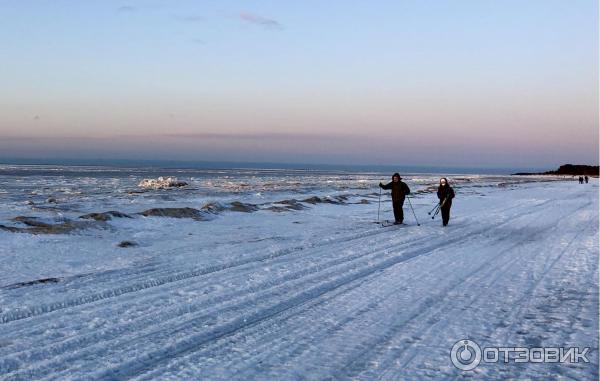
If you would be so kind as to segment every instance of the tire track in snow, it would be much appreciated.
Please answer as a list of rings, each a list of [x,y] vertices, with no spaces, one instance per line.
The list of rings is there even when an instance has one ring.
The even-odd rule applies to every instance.
[[[268,347],[273,349],[270,350],[275,352],[277,351],[277,347],[273,348],[273,347],[271,343],[265,343],[265,346],[269,346]],[[372,307],[376,307],[377,303],[372,303],[372,302],[368,304],[372,306]],[[410,320],[420,317],[421,314],[417,315],[416,315],[412,318]],[[451,245],[447,245],[449,246],[444,246],[444,250],[445,252],[448,247],[451,247]],[[469,237],[470,240],[475,240],[478,238],[474,237]],[[311,327],[307,328],[303,327],[302,330],[304,332]],[[348,366],[348,364],[345,365],[340,367],[346,369]],[[356,316],[352,316],[350,320],[354,320]],[[269,353],[271,352],[267,352],[264,356],[264,357],[268,357],[268,353]],[[292,344],[287,343],[292,346],[296,343],[290,343]],[[391,291],[390,294],[394,294],[394,291]],[[244,336],[247,336],[247,332],[245,332]],[[284,334],[289,335],[289,331]],[[483,264],[482,266],[487,266],[487,264]],[[271,335],[276,335],[273,333],[271,333]],[[381,300],[385,300],[385,298],[381,299],[380,297]],[[518,244],[514,245],[518,247]],[[251,367],[251,364],[247,366]],[[237,371],[236,374],[240,374]],[[492,273],[495,271],[491,271]],[[310,331],[308,332],[312,332],[314,331]],[[500,239],[502,238],[497,238]],[[281,365],[284,366],[286,365]]]
[[[539,277],[533,282],[530,285],[524,292],[522,296],[517,303],[517,308],[512,310],[511,320],[514,322],[508,327],[507,332],[512,332],[518,321],[515,317],[522,314],[522,311],[530,307],[531,301],[531,296],[547,275],[564,256],[572,245],[580,239],[580,237],[591,228],[587,225],[586,228],[577,232],[570,240],[565,248],[561,250],[557,256],[553,258],[547,258],[550,264],[545,266]],[[574,214],[587,207],[592,203],[588,203],[584,207],[580,208],[573,213]],[[505,338],[510,339],[510,336]]]
[[[246,337],[248,333],[252,334],[252,332],[248,332],[244,331],[245,337]],[[505,264],[507,266],[513,263],[509,263]],[[501,275],[498,274],[496,278],[497,278]],[[275,335],[275,333],[271,333],[271,335]],[[278,350],[275,347],[274,351]],[[267,342],[266,344],[265,342],[265,346],[267,346]],[[270,343],[268,343],[269,347],[270,345]],[[260,349],[257,350],[260,352]],[[239,374],[237,371],[236,374]],[[492,270],[492,272],[494,271],[496,270]],[[515,245],[518,246],[518,245],[519,244]],[[180,360],[183,361],[185,360]],[[500,237],[499,239],[501,239]],[[524,240],[526,240],[525,238]],[[265,356],[267,356],[266,354]]]
[[[503,255],[497,255],[492,258],[493,262],[483,261],[474,269],[459,277],[448,287],[436,293],[432,296],[428,296],[425,303],[406,319],[394,324],[384,334],[377,337],[365,344],[360,345],[367,350],[358,352],[353,357],[349,358],[341,368],[345,370],[341,378],[362,378],[362,373],[367,371],[367,366],[377,360],[379,377],[384,377],[386,366],[390,362],[403,362],[402,369],[413,359],[417,353],[406,348],[395,356],[388,356],[382,360],[380,358],[384,353],[388,352],[387,348],[402,348],[402,346],[392,345],[403,338],[397,336],[415,321],[416,325],[408,331],[420,333],[416,342],[410,343],[409,348],[423,341],[423,337],[431,331],[435,324],[431,324],[431,320],[443,321],[443,317],[454,316],[452,312],[458,312],[464,308],[464,304],[439,303],[439,300],[446,300],[448,295],[459,287],[471,288],[477,291],[471,299],[472,302],[481,297],[487,290],[481,285],[488,284],[493,285],[497,280],[501,279],[514,264],[513,258]],[[507,253],[528,241],[531,237],[525,237],[503,249],[500,254]],[[491,241],[486,241],[485,246],[504,240],[505,236],[500,236]],[[443,248],[446,253],[452,250],[452,245],[447,245]],[[474,236],[471,240],[478,240]],[[497,263],[493,267],[491,263]]]
[[[250,334],[253,334],[253,331],[244,330],[243,333],[244,333],[244,337],[247,337],[249,333]],[[271,343],[265,343],[265,346],[269,346],[271,349],[272,347]],[[279,323],[284,319],[277,319],[278,323]],[[277,351],[277,347],[271,350],[275,352]],[[275,333],[271,333],[271,335],[275,335]],[[257,349],[257,351],[260,351],[260,349]],[[183,359],[179,361],[185,361]],[[147,378],[146,376],[142,378]],[[239,374],[237,371],[236,374]],[[273,323],[271,324],[275,324],[277,323]],[[267,355],[264,356],[268,356],[268,353]],[[266,321],[265,324],[267,324]],[[293,317],[295,316],[290,316]]]
[[[334,242],[327,242],[328,244],[332,244],[341,240],[342,239],[339,239],[335,240],[331,240]],[[403,245],[406,244],[411,244],[415,242],[414,240],[412,241],[411,241],[403,243]],[[380,230],[378,229],[376,230],[374,231],[377,232]],[[395,245],[396,249],[398,246],[399,245]],[[321,246],[323,245],[319,245],[317,246]]]
[[[152,364],[156,364],[172,357],[182,355],[193,350],[197,347],[206,343],[231,334],[242,329],[246,325],[255,324],[263,320],[269,319],[290,308],[289,303],[293,305],[298,305],[306,302],[306,298],[315,298],[320,296],[346,283],[351,282],[377,271],[381,271],[413,257],[431,252],[439,247],[439,244],[435,243],[419,250],[410,254],[397,257],[391,258],[375,266],[364,269],[357,275],[348,277],[344,276],[326,284],[327,287],[321,287],[313,288],[302,293],[288,302],[284,302],[264,311],[260,311],[245,320],[248,324],[241,325],[237,322],[230,323],[223,330],[219,330],[217,334],[209,335],[202,333],[197,334],[190,338],[183,341],[183,342],[171,345],[168,349],[162,350],[157,353],[145,354],[146,361],[137,359],[132,363],[127,363],[117,367],[113,372],[107,372],[102,376],[110,378],[111,374],[120,377],[132,377],[143,371],[148,365],[140,365],[141,363],[145,364],[152,359]],[[466,236],[474,232],[468,232],[462,236],[456,237],[445,242],[455,242],[461,240]],[[486,228],[480,230],[482,233]]]
[[[327,268],[326,264],[334,265],[360,258],[391,247],[400,247],[427,239],[426,237],[418,237],[417,239],[407,242],[376,244],[375,246],[371,246],[371,251],[357,254],[349,256],[345,255],[340,257],[328,259],[326,262],[316,265],[312,264],[311,269]],[[306,254],[301,257],[294,257],[293,260],[300,262],[305,261],[308,257],[323,254],[321,251],[311,251],[306,249]],[[354,244],[350,240],[343,243],[343,246],[336,246],[336,250],[341,251],[349,248],[353,248]],[[239,277],[240,273],[228,274],[228,278],[218,278],[221,280]],[[277,255],[270,258],[274,261],[282,259]],[[198,284],[196,283],[189,283],[188,286],[197,288]],[[269,280],[265,284],[277,284],[273,280]],[[248,268],[244,271],[250,272],[256,269],[254,268]],[[286,266],[293,262],[288,261],[283,263]],[[326,250],[328,248],[319,246],[322,250]],[[31,323],[27,323],[27,327],[31,327]],[[131,296],[132,299],[138,296]],[[211,273],[205,275],[215,275]],[[178,284],[177,289],[181,289]],[[335,241],[338,243],[339,239]]]
[[[156,366],[171,358],[185,354],[206,343],[234,333],[246,327],[274,317],[294,307],[300,306],[310,300],[315,299],[342,286],[383,270],[414,257],[434,250],[438,245],[426,247],[414,252],[410,252],[405,255],[390,258],[379,263],[358,271],[354,274],[347,274],[328,282],[305,290],[290,299],[277,303],[271,307],[255,312],[246,317],[241,317],[211,330],[194,334],[174,344],[167,345],[164,349],[144,354],[141,358],[126,362],[108,371],[101,373],[99,379],[127,378],[135,376],[144,371],[149,365]],[[193,324],[187,323],[182,327],[178,327],[177,331],[193,329]]]
[[[121,295],[139,291],[150,288],[161,286],[166,284],[219,272],[252,263],[261,262],[314,248],[331,244],[331,242],[327,242],[319,244],[299,246],[295,247],[282,249],[277,252],[249,258],[233,261],[228,263],[211,265],[201,269],[185,272],[137,283],[131,285],[84,296],[66,301],[26,308],[19,311],[11,311],[7,313],[0,314],[0,324],[6,323],[56,311],[61,309],[83,305],[105,299],[117,297]],[[377,229],[361,234],[354,234],[350,237],[343,237],[347,241],[352,241],[379,234],[386,233],[381,229]]]
[[[384,248],[374,252],[370,251],[357,255],[357,257],[371,256],[380,252],[384,252],[389,249],[389,244],[387,244],[382,247]],[[329,273],[320,275],[319,280],[327,279],[331,276]],[[347,257],[342,257],[335,260],[336,262],[342,259],[346,262],[347,261],[353,259]],[[242,298],[242,305],[247,305],[249,300]],[[228,308],[228,310],[232,309],[235,310],[239,309],[237,304],[232,307]],[[347,271],[350,269],[340,269],[332,273]],[[254,298],[259,300],[264,298],[264,296],[260,295]],[[419,240],[425,241],[429,239],[426,236]],[[67,360],[71,361],[75,359],[69,358],[67,359],[59,359],[62,361]],[[414,240],[403,244],[405,245],[416,242]],[[81,351],[81,347],[79,345],[78,348],[80,353],[85,353],[85,351]],[[184,310],[187,313],[189,309],[187,306]],[[302,273],[309,273],[312,271],[302,271]],[[260,291],[265,291],[259,287],[257,289]],[[221,311],[216,311],[216,313],[223,313],[222,309]],[[162,323],[162,321],[158,322],[154,321],[155,325],[158,323]],[[136,340],[138,337],[135,337],[131,340]],[[215,311],[212,311],[211,314],[215,314]],[[306,283],[314,283],[310,281]],[[200,318],[196,318],[193,320],[197,320]],[[162,326],[159,330],[163,330]],[[397,244],[392,246],[397,247]],[[358,267],[355,264],[354,268]],[[255,291],[254,289],[250,291]],[[178,315],[174,317],[179,317]],[[40,373],[42,370],[40,368]],[[200,306],[200,308],[204,306]]]
[[[414,243],[414,241],[409,241],[406,243]],[[267,256],[272,258],[273,256],[271,255]],[[326,243],[329,244],[334,244],[335,242],[331,243]],[[373,235],[375,234],[368,234],[372,236]],[[252,261],[250,262],[254,262],[256,261]],[[380,230],[379,228],[378,231]]]
[[[542,236],[546,236],[547,235],[552,236],[551,232],[561,230],[554,226],[550,229],[546,230],[539,230],[537,233]],[[400,368],[406,368],[408,365],[417,354],[417,352],[413,352],[411,356],[401,364]],[[429,332],[433,327],[422,326],[416,328],[416,331],[423,332]],[[475,298],[471,298],[471,302],[466,307],[472,307],[474,303],[481,301],[480,296]],[[525,245],[535,238],[531,236],[526,236],[528,237],[520,242],[525,244]],[[489,285],[487,289],[491,289],[492,285],[503,278],[495,277],[493,282]],[[431,347],[438,347],[443,344],[441,342],[442,339],[438,339],[436,344],[432,344]],[[572,215],[576,214],[582,208],[578,208],[570,214]],[[484,284],[487,280],[484,276],[480,284]],[[520,265],[517,263],[512,264],[516,267]],[[460,372],[457,377],[458,378],[462,377]],[[519,301],[520,302],[526,298],[522,297]],[[490,333],[486,331],[486,335],[490,335]],[[436,342],[436,340],[432,340],[429,342]],[[536,253],[537,256],[541,255],[540,253]],[[383,379],[385,375],[381,375]],[[516,303],[511,303],[512,306]],[[520,245],[516,245],[517,248]],[[448,313],[444,313],[445,316]],[[445,342],[444,345],[448,345]]]
[[[282,278],[282,283],[291,279],[298,279],[305,275],[313,273],[315,269],[327,270],[332,265],[336,266],[348,262],[352,262],[363,257],[384,252],[392,246],[396,248],[402,246],[415,243],[415,239],[408,242],[404,242],[399,245],[386,243],[375,251],[370,247],[371,251],[366,252],[351,256],[345,256],[337,258],[327,262],[328,266],[318,265],[313,268],[306,268],[289,276]],[[90,335],[91,340],[78,341],[81,337],[67,339],[65,345],[60,344],[64,351],[72,347],[77,347],[81,352],[81,346],[87,342],[91,342],[95,343],[99,338],[95,333]],[[264,291],[277,285],[271,279],[263,284],[271,287],[263,288],[260,285],[247,290],[249,295],[257,291]],[[179,309],[186,314],[202,309],[206,303],[204,302],[195,307],[187,306]],[[238,299],[242,298],[244,304],[248,304],[247,300],[243,299],[241,294],[237,293],[217,297],[221,300],[226,299],[234,296]],[[25,358],[21,358],[21,362],[28,362],[37,360],[41,355],[33,356],[28,352]],[[154,325],[164,322],[163,320],[157,321],[156,316],[152,316],[146,319],[145,323]],[[62,351],[55,345],[50,349],[44,351],[48,355]],[[113,336],[128,330],[128,324],[125,324],[123,330],[111,330],[114,334]],[[330,274],[328,273],[320,276],[320,278],[328,278]],[[428,239],[427,237],[422,237],[416,241],[424,241]],[[172,318],[178,318],[182,314],[175,314]],[[306,258],[298,258],[298,261],[306,260]],[[40,354],[44,349],[37,349]],[[340,271],[346,271],[349,269],[337,270]],[[239,276],[239,274],[233,274],[233,276]],[[11,369],[12,372],[17,369]],[[314,280],[310,279],[309,283]]]
[[[493,276],[490,283],[487,276],[480,276],[478,280],[471,279],[468,283],[472,283],[475,290],[477,285],[488,284],[487,288],[480,288],[481,292],[477,293],[475,297],[470,298],[471,302],[466,307],[472,307],[477,302],[482,301],[481,297],[485,291],[489,290],[496,283],[504,278],[497,276]],[[502,251],[503,253],[507,253],[514,249],[518,248],[523,245],[535,240],[535,236],[528,235],[524,235],[524,238],[510,248]],[[549,236],[553,236],[552,232],[560,230],[556,225],[552,225],[551,229],[540,228],[537,233],[540,237]],[[503,265],[507,265],[502,273],[506,274],[511,267],[519,267],[520,265],[514,261],[510,256],[503,259],[508,261]],[[421,326],[417,326],[414,330],[427,333],[433,329],[433,326],[422,324]],[[416,356],[418,352],[412,352],[412,355],[405,359],[401,364],[400,368],[405,368]],[[458,308],[453,308],[442,313],[441,316],[452,316],[452,311],[456,311]],[[571,216],[576,214],[586,206],[578,208],[570,213]],[[379,376],[385,379],[385,375],[392,370],[389,369]],[[524,295],[516,304],[520,306],[522,301],[526,299]],[[436,344],[432,345],[434,347],[441,345],[441,339],[438,339]],[[400,356],[394,359],[400,361],[404,356]],[[496,261],[499,257],[495,256],[493,259]],[[460,308],[466,308],[461,303]],[[495,273],[492,270],[487,272]],[[461,377],[460,372],[457,378]],[[537,252],[537,256],[542,255]]]
[[[37,360],[41,358],[59,354],[76,347],[81,353],[83,345],[92,343],[96,344],[101,340],[108,340],[117,338],[122,339],[122,334],[131,330],[131,326],[140,326],[149,327],[164,323],[166,321],[203,310],[207,307],[213,306],[223,302],[240,299],[240,304],[210,312],[219,314],[241,305],[249,304],[247,296],[260,292],[269,291],[290,281],[302,279],[307,275],[311,275],[304,283],[313,283],[328,278],[337,271],[345,271],[349,269],[335,269],[334,267],[359,260],[363,257],[383,252],[389,249],[388,245],[383,245],[383,247],[374,252],[361,253],[350,256],[339,257],[321,264],[310,266],[294,273],[288,274],[277,279],[267,281],[246,289],[242,293],[238,291],[218,296],[207,301],[203,301],[194,305],[179,306],[169,314],[170,318],[164,319],[164,311],[159,315],[145,315],[140,319],[131,320],[100,333],[96,332],[67,339],[58,344],[54,344],[47,348],[36,348],[35,352],[15,353],[4,361],[11,361],[16,364],[15,357],[19,357],[18,362],[25,363]],[[265,296],[258,295],[253,298],[258,301]],[[240,276],[237,272],[231,276]],[[161,298],[161,294],[155,297]],[[150,306],[151,302],[145,302]],[[136,334],[141,333],[136,330]],[[4,362],[0,361],[0,365]]]
[[[597,230],[596,220],[591,223],[582,224],[585,228],[581,230],[577,230],[566,246],[559,253],[556,257],[549,260],[550,264],[545,266],[539,278],[534,281],[526,291],[519,301],[517,309],[513,310],[510,319],[512,322],[506,330],[506,335],[503,342],[514,344],[517,343],[522,343],[522,339],[531,339],[531,332],[527,331],[527,336],[518,333],[520,330],[516,330],[518,324],[528,323],[530,319],[526,316],[535,316],[535,314],[528,314],[526,312],[536,308],[531,303],[538,300],[533,297],[541,283],[547,280],[549,275],[565,257],[568,252],[570,254],[577,251],[570,250],[575,243],[580,242],[582,236],[592,236]],[[569,316],[576,318],[570,319],[572,328],[577,316],[581,316],[580,311],[583,309],[584,301],[580,299],[576,310],[569,309]],[[575,330],[571,329],[571,332],[563,331],[563,341],[558,343],[553,343],[553,345],[567,345],[573,343],[565,339]],[[529,370],[522,367],[515,367],[513,374],[517,376]],[[590,276],[595,277],[596,271],[586,272]],[[557,370],[563,371],[569,369],[564,367]],[[578,211],[585,208],[591,204],[590,202],[586,207],[580,208]],[[527,346],[527,341],[522,345]],[[589,284],[595,284],[592,280]]]
[[[52,303],[45,305],[26,307],[22,309],[0,314],[0,324],[44,314],[67,308],[78,306],[120,296],[125,294],[132,293],[170,283],[223,271],[250,263],[259,262],[314,248],[326,246],[337,243],[341,240],[349,242],[382,234],[390,230],[378,228],[365,232],[357,233],[344,237],[336,237],[336,239],[326,240],[318,243],[286,248],[273,253],[257,257],[252,257],[223,264],[213,264],[198,270],[186,271],[176,274],[170,274],[177,269],[170,268],[168,269],[158,268],[156,272],[169,274],[156,279],[141,281],[127,286],[86,295],[64,301]],[[541,206],[553,200],[549,199],[542,202],[536,206]],[[108,270],[109,275],[113,275],[120,270]],[[145,271],[139,278],[144,278],[150,275]],[[98,281],[95,276],[91,281]],[[130,267],[124,271],[131,272]],[[518,205],[507,209],[517,208]]]
[[[301,311],[278,316],[277,322],[265,321],[231,335],[227,337],[228,341],[216,340],[208,345],[204,346],[198,353],[192,353],[188,356],[200,355],[203,353],[209,353],[213,356],[215,350],[224,348],[231,343],[235,336],[242,336],[243,340],[247,340],[252,335],[268,333],[266,334],[277,339],[284,335],[293,336],[297,333],[305,333],[314,332],[313,327],[298,327],[293,331],[289,331],[289,327],[282,326],[281,323],[298,317],[298,314],[321,306],[360,287],[364,287],[366,282],[372,282],[380,276],[378,272],[368,278],[341,293],[322,298],[309,305],[303,306]],[[282,345],[288,347],[291,343],[286,340],[281,340],[278,346],[272,341],[266,340],[263,334],[260,346],[252,346],[253,352],[261,355],[261,357],[268,357],[273,353],[277,353]],[[364,313],[368,312],[370,308],[358,304],[349,310],[345,310],[344,317],[346,320],[335,325],[339,327],[346,323],[356,319]],[[265,330],[264,324],[281,326],[279,330]],[[142,379],[153,379],[158,376],[150,374],[143,374]],[[187,357],[177,357],[177,363],[188,361]],[[386,296],[393,294],[397,290],[389,290]],[[409,281],[417,278],[419,275],[415,275],[406,280]],[[235,372],[243,378],[243,372],[239,370]],[[248,364],[248,368],[255,368],[254,364]],[[285,333],[280,335],[280,331],[286,329]],[[293,344],[297,346],[299,342],[295,341]],[[263,352],[263,348],[269,349]],[[193,359],[193,363],[198,363]],[[373,305],[372,301],[369,305]]]

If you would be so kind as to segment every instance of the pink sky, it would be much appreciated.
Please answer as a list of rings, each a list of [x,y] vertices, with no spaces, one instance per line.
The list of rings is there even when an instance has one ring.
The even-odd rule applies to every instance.
[[[563,163],[597,163],[599,154],[598,91],[598,2],[508,1],[502,2],[442,1],[434,5],[416,1],[401,2],[379,1],[373,4],[319,3],[316,14],[310,4],[273,4],[249,10],[236,1],[199,8],[190,1],[163,7],[127,6],[109,2],[72,4],[70,9],[25,3],[0,6],[6,20],[0,26],[6,49],[0,79],[0,158],[115,158],[273,162],[486,166],[553,167]]]

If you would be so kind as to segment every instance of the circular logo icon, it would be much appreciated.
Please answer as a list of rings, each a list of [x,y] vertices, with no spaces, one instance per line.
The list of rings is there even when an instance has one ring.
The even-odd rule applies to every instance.
[[[480,347],[477,343],[470,340],[463,339],[455,343],[451,350],[451,360],[454,366],[459,369],[465,371],[469,371],[474,369],[480,364],[482,357],[482,352]]]

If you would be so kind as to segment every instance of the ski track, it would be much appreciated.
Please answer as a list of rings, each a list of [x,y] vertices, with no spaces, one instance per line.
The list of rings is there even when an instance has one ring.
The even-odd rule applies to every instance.
[[[31,287],[24,295],[28,305],[17,299],[24,291],[0,289],[0,300],[10,302],[0,309],[0,380],[61,379],[275,379],[279,378],[392,379],[411,375],[410,379],[481,377],[492,379],[521,378],[546,378],[555,373],[568,378],[597,377],[598,336],[598,320],[598,207],[597,190],[579,188],[569,191],[565,184],[543,185],[560,190],[555,197],[533,202],[517,198],[484,210],[475,209],[454,220],[446,231],[431,225],[377,228],[358,222],[335,233],[331,231],[301,245],[274,246],[268,236],[254,242],[249,256],[224,258],[222,262],[172,265],[156,257],[136,267],[72,277],[60,284]],[[467,336],[494,345],[581,345],[581,340],[592,346],[591,364],[555,365],[545,364],[496,366],[484,364],[471,374],[454,369],[449,360],[451,345]],[[59,289],[50,303],[32,304]],[[471,324],[465,324],[453,318],[462,316]]]
[[[159,269],[150,274],[139,275],[136,272],[131,280],[143,279],[144,281],[127,286],[109,290],[54,304],[42,305],[13,312],[0,314],[0,323],[5,323],[51,312],[65,308],[73,307],[123,295],[184,280],[208,275],[213,273],[220,272],[251,263],[262,262],[282,256],[285,256],[309,249],[330,245],[333,242],[325,242],[323,243],[305,246],[298,246],[284,249],[274,253],[244,259],[225,264],[219,264],[192,271],[176,273],[177,269]],[[385,233],[379,229],[374,230],[344,238],[345,242],[370,237],[374,235]],[[159,277],[155,279],[146,280],[148,276]],[[110,271],[107,275],[114,276],[114,271]],[[162,273],[170,274],[166,276],[161,276]],[[96,282],[100,279],[92,279]]]
[[[540,253],[535,250],[526,251],[528,241],[535,240],[536,236],[527,235],[516,242],[510,247],[499,251],[493,260],[503,259],[504,263],[495,267],[488,268],[485,272],[483,268],[478,274],[478,277],[470,277],[469,282],[472,287],[479,286],[481,291],[472,295],[468,304],[459,306],[461,310],[467,309],[481,312],[489,310],[476,305],[481,301],[484,294],[499,281],[503,280],[518,272],[518,267],[523,265],[520,263],[516,263],[511,257],[504,255],[514,250],[527,254],[533,254],[536,260]],[[516,304],[517,308],[513,308],[508,316],[503,319],[516,322],[521,321],[523,315],[522,310],[538,285],[542,278],[532,282],[526,291],[517,299]],[[545,276],[548,271],[555,266],[564,253],[564,251],[555,258],[547,257],[543,260],[534,263],[544,264],[544,269],[541,274]],[[559,229],[555,226],[550,226],[541,227],[536,234],[539,235],[543,234],[556,233]],[[433,327],[424,325],[415,331],[428,333]],[[402,364],[405,366],[416,357],[417,353],[413,352],[411,357]],[[448,310],[436,316],[452,316],[452,310]],[[438,339],[433,347],[438,347],[443,343]],[[513,343],[508,336],[502,343]],[[582,207],[570,214],[576,214]],[[508,375],[496,376],[502,378],[508,377]],[[546,267],[545,262],[552,262]],[[494,334],[487,333],[487,336],[494,336]],[[508,327],[509,332],[514,324]],[[514,373],[509,376],[514,378]],[[427,343],[431,346],[431,341]],[[576,237],[582,234],[580,232]],[[460,378],[462,374],[456,377]],[[575,241],[575,237],[571,242]]]
[[[460,237],[455,239],[456,243],[457,242],[461,240],[467,238],[463,236]],[[373,304],[369,304],[370,308],[368,309],[367,310],[373,309],[371,308],[374,307],[374,305]],[[242,379],[243,379],[243,377],[239,377]],[[364,352],[362,355],[364,356]],[[411,259],[412,261],[412,258]],[[268,333],[268,330],[267,331]]]
[[[194,318],[191,322],[184,322],[185,326],[186,326],[196,321],[200,321],[204,319],[207,319],[207,316],[202,315],[202,316]],[[77,347],[80,348],[79,352],[78,350],[78,355],[82,355],[86,352],[81,350],[81,345],[83,343],[78,343]],[[183,345],[178,343],[175,350],[179,353],[182,349]],[[59,361],[64,362],[69,361],[70,364],[74,359],[72,358],[63,358]],[[315,291],[319,295],[327,291],[327,289],[323,290],[321,290],[317,288]],[[237,323],[232,325],[232,329],[238,329],[237,325],[240,325]],[[248,300],[243,298],[242,303],[243,304],[248,304]],[[368,267],[365,267],[367,271],[376,271]],[[288,308],[288,305],[284,304],[283,303],[281,308]],[[220,314],[218,313],[223,313],[223,311],[218,311],[218,310],[213,313]],[[298,303],[304,302],[305,301],[300,298]],[[39,373],[45,371],[45,369],[39,369]],[[29,373],[29,376],[35,376],[35,374],[33,374]],[[138,335],[141,333],[139,331],[135,333]],[[263,291],[265,289],[259,288],[260,291]],[[400,260],[397,258],[392,258],[395,260]],[[309,283],[319,283],[313,281]],[[338,287],[337,284],[334,284],[335,287]],[[159,332],[162,331],[159,326]],[[342,273],[345,271],[337,271]],[[374,254],[371,252],[367,253],[370,254]],[[260,298],[257,298],[257,304],[259,299]],[[93,338],[97,340],[97,337]],[[353,280],[352,276],[350,279]],[[327,275],[331,275],[329,274],[324,274]],[[40,357],[38,356],[33,356],[36,357]],[[166,356],[170,356],[170,354]],[[194,312],[193,309],[192,312]]]
[[[353,371],[356,370],[358,362],[365,363],[370,359],[370,351],[368,350],[360,352],[355,358],[350,359],[346,364],[339,366],[340,369],[348,369],[352,366],[352,371],[346,371],[343,378],[352,378],[355,376]],[[428,317],[432,315],[434,309],[430,308],[438,304],[435,303],[424,303],[427,308],[421,309],[415,315],[404,321],[402,321],[402,324],[397,326],[398,328],[405,327],[408,322],[419,318],[427,312]],[[363,346],[367,348],[381,348],[385,347],[384,342],[380,341],[378,342],[370,343]],[[458,282],[452,286],[444,289],[444,293],[450,292],[454,288],[461,282]],[[420,335],[428,330],[426,326],[418,330],[414,330],[411,332],[419,332]],[[440,299],[441,293],[432,298],[433,301]],[[474,273],[484,270],[482,265],[481,267],[475,270]],[[382,337],[395,336],[387,333]],[[367,380],[371,378],[363,378]],[[499,274],[495,277],[498,278]]]
[[[349,258],[347,257],[342,258],[346,261],[354,258],[351,257]],[[416,242],[413,240],[409,242],[412,243],[410,244],[414,244]],[[144,301],[147,302],[153,302],[151,301]],[[370,252],[366,254],[371,254],[371,252]],[[400,247],[395,247],[398,248]],[[365,255],[364,253],[363,255]]]

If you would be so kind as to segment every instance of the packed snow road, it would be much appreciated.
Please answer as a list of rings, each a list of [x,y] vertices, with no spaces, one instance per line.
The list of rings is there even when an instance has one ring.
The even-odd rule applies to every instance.
[[[417,227],[407,204],[404,209],[407,226],[380,227],[373,223],[377,205],[325,205],[313,209],[284,214],[226,215],[218,222],[191,228],[189,222],[173,221],[174,239],[162,244],[160,254],[101,271],[90,271],[39,284],[11,283],[0,288],[0,380],[63,379],[266,379],[448,379],[461,378],[598,379],[598,183],[595,179],[589,186],[570,182],[536,182],[510,187],[497,187],[473,194],[457,194],[449,227],[442,228],[439,220],[432,221],[426,214],[435,201],[430,193],[411,200],[422,224]],[[459,370],[451,361],[451,348],[460,339],[470,339],[483,347],[589,347],[588,363],[499,363],[483,362],[472,371]],[[390,216],[387,200],[383,213]]]

